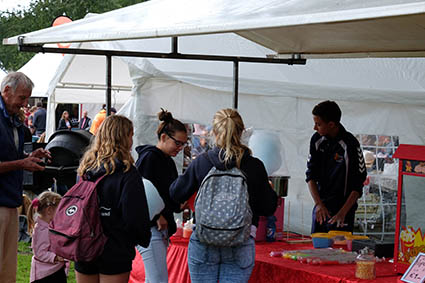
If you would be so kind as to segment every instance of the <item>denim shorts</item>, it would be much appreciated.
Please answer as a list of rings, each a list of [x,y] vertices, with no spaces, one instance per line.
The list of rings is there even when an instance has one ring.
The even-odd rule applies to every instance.
[[[217,283],[218,280],[221,283],[232,282],[230,283],[241,282],[248,282],[254,266],[255,260],[255,241],[251,236],[246,242],[241,245],[233,247],[217,247],[208,245],[201,242],[197,239],[195,230],[191,236],[188,251],[188,262],[191,280],[194,283],[200,282],[205,283],[212,282]]]

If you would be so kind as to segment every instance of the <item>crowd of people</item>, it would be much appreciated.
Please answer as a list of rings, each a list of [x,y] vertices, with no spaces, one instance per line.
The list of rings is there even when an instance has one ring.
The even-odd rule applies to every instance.
[[[97,187],[101,222],[107,241],[101,254],[91,262],[75,262],[76,279],[78,283],[105,282],[128,282],[136,250],[141,254],[145,265],[146,282],[168,282],[166,257],[169,238],[177,231],[173,213],[180,212],[188,207],[188,200],[204,188],[206,180],[213,175],[218,179],[231,176],[240,179],[226,183],[232,190],[240,184],[245,189],[246,199],[241,201],[241,206],[248,206],[242,221],[249,220],[239,229],[225,229],[237,233],[238,243],[221,246],[205,240],[208,226],[204,227],[200,219],[198,231],[196,225],[189,241],[188,264],[192,282],[248,282],[255,263],[255,236],[260,216],[272,216],[277,208],[277,196],[271,185],[263,162],[252,156],[252,151],[240,140],[245,127],[241,116],[235,109],[223,109],[216,112],[212,120],[211,133],[215,143],[210,147],[200,143],[199,154],[190,164],[184,174],[179,176],[173,158],[189,143],[186,126],[165,109],[158,112],[159,124],[156,133],[158,141],[155,145],[137,145],[136,149],[138,156],[136,163],[131,154],[133,143],[133,122],[120,114],[107,116],[104,106],[90,124],[91,119],[84,112],[79,124],[80,129],[90,130],[95,136],[81,159],[77,173],[80,178],[93,182],[102,177]],[[326,231],[333,227],[343,229],[352,229],[352,215],[365,175],[364,162],[359,145],[351,134],[340,124],[341,112],[335,102],[325,101],[314,108],[312,113],[316,131],[311,140],[310,155],[306,179],[316,205],[313,210],[313,231]],[[0,158],[0,282],[15,282],[17,257],[18,220],[17,207],[22,205],[23,170],[34,171],[45,170],[40,158],[51,158],[50,152],[40,148],[28,155],[23,151],[25,120],[21,114],[31,95],[33,83],[24,73],[8,73],[1,83],[0,110],[0,128],[4,138],[0,140],[1,149]],[[28,212],[29,226],[33,238],[32,247],[34,254],[31,267],[31,282],[66,282],[67,261],[49,250],[48,224],[54,217],[61,196],[47,190],[33,200]],[[149,180],[156,188],[164,204],[164,209],[157,215],[150,217],[147,200],[142,178]],[[41,135],[45,128],[41,126],[44,109],[41,105],[28,120],[33,127],[35,135]],[[59,124],[60,129],[72,129],[68,114],[65,110]],[[239,199],[232,191],[221,194],[219,198],[225,200]],[[233,203],[216,209],[226,217]],[[195,200],[195,210],[203,208]],[[225,174],[214,175],[217,170]]]

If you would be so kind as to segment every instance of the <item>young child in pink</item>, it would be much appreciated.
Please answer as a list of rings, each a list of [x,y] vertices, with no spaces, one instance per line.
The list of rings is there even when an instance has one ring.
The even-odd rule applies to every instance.
[[[67,264],[63,258],[49,251],[50,244],[48,226],[50,222],[53,218],[61,198],[59,194],[48,191],[41,193],[38,198],[34,199],[28,210],[29,233],[32,234],[32,247],[34,255],[32,259],[30,277],[30,282],[39,283],[66,283],[67,281],[66,274]],[[36,213],[36,218],[34,226],[34,213]]]

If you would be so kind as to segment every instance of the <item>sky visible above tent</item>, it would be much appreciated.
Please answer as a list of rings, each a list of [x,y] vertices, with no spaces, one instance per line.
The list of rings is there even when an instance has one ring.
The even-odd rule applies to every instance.
[[[235,32],[280,54],[300,54],[304,56],[344,57],[393,56],[425,56],[425,1],[421,0],[336,0],[317,1],[313,0],[265,0],[261,1],[253,0],[152,0],[71,23],[30,33],[24,35],[23,44],[33,44],[111,40],[178,36],[228,32]],[[17,44],[17,37],[4,39],[4,44]]]

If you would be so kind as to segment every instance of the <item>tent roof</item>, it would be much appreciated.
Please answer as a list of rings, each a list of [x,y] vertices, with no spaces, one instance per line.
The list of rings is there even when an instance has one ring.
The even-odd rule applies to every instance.
[[[367,56],[425,56],[425,0],[419,0],[286,0],[233,0],[152,0],[67,24],[25,34],[22,44],[38,44],[64,42],[78,42],[180,36],[214,33],[233,32],[269,48],[279,54],[300,54],[325,57],[340,56],[362,57]],[[3,40],[4,44],[18,44],[18,36]]]

